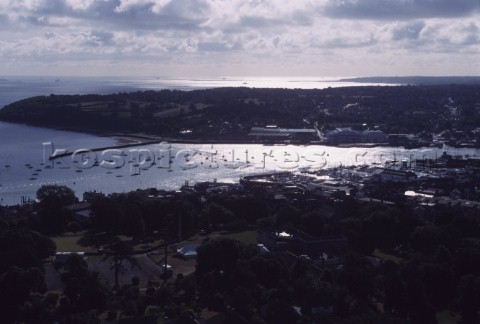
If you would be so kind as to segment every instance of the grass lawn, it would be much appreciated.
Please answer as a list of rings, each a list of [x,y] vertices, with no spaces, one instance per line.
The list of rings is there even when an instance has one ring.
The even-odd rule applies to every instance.
[[[86,232],[80,232],[78,233],[65,233],[51,238],[57,244],[57,252],[96,252],[95,248],[87,246],[81,246],[78,242]],[[256,230],[248,230],[250,231],[238,232],[228,232],[224,231],[211,233],[209,236],[212,238],[222,236],[238,240],[246,244],[257,244],[257,234]],[[160,239],[147,243],[139,243],[132,246],[134,251],[142,251],[161,244],[165,242]],[[188,244],[197,243],[201,243],[204,239],[204,237],[195,237],[183,242]],[[129,242],[133,239],[127,236],[119,235],[118,238],[123,241]],[[187,244],[179,244],[183,246]]]
[[[395,262],[395,263],[399,263],[403,262],[403,259],[394,255],[386,253],[376,248],[373,253],[373,256],[377,257],[385,261],[389,260]]]
[[[50,238],[55,242],[57,248],[57,252],[95,252],[94,248],[82,246],[78,244],[78,240],[82,237],[84,233],[80,233],[72,234],[66,233],[66,234]]]
[[[196,235],[185,240],[184,240],[177,245],[180,247],[187,245],[194,244],[201,244],[204,240],[208,238],[212,239],[220,237],[226,237],[237,240],[243,243],[248,244],[257,244],[257,230],[247,230],[249,231],[238,232],[218,231],[209,233],[208,236],[202,236]]]
[[[81,246],[78,242],[86,233],[85,231],[77,233],[66,233],[51,238],[56,243],[57,247],[57,252],[94,252],[98,251],[94,248],[89,246]],[[140,243],[132,245],[133,251],[140,251],[145,250],[158,245],[162,244],[164,241],[160,239],[145,243]],[[121,235],[116,236],[122,241],[129,243],[132,241],[132,237]]]

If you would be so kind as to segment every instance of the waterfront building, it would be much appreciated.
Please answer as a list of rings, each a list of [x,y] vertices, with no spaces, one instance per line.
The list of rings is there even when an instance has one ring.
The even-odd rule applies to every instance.
[[[362,132],[362,141],[365,143],[387,143],[388,141],[388,136],[383,132],[379,130],[367,130]]]
[[[250,133],[247,135],[255,137],[259,139],[272,139],[276,138],[281,139],[293,139],[318,140],[317,131],[313,128],[281,128],[275,125],[268,125],[264,127],[252,127]]]
[[[326,133],[326,142],[333,145],[342,144],[367,143],[388,143],[388,136],[383,132],[379,130],[366,130],[361,132],[353,130],[350,128],[337,128],[337,129],[330,131]]]

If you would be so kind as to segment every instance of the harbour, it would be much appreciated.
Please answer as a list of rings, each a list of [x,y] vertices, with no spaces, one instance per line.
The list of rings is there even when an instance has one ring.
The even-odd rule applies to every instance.
[[[357,147],[346,148],[320,145],[265,145],[259,144],[165,143],[120,143],[118,139],[14,124],[0,123],[0,132],[3,140],[0,158],[0,202],[4,205],[20,204],[22,200],[35,199],[35,190],[46,184],[61,184],[72,188],[80,199],[85,191],[94,191],[106,193],[126,192],[138,189],[154,188],[168,190],[177,190],[188,181],[192,183],[206,181],[237,183],[241,177],[268,172],[313,172],[321,170],[370,166],[384,167],[387,162],[392,162],[399,166],[402,160],[411,165],[417,160],[425,160],[439,158],[445,151],[453,155],[480,156],[480,150],[472,148],[430,148],[408,149],[378,146],[369,148]],[[74,163],[71,153],[81,149],[93,153],[100,161],[102,149],[120,146],[125,160],[123,165],[118,168],[103,167],[94,163],[83,168]],[[52,142],[58,148],[65,148],[70,152],[59,158],[52,164],[44,162],[44,142]],[[137,154],[139,150],[145,153],[141,156]],[[132,156],[137,158],[134,164]],[[47,157],[52,153],[47,150]],[[17,138],[22,138],[20,144]]]

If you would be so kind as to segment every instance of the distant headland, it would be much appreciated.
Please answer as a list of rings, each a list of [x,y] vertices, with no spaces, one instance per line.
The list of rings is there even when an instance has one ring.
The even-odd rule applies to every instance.
[[[480,77],[374,77],[349,79],[355,82],[408,84],[412,86],[371,86],[316,89],[291,89],[232,87],[185,91],[173,90],[123,92],[106,95],[63,95],[37,96],[12,103],[0,110],[0,120],[10,122],[107,135],[130,135],[177,141],[207,143],[290,143],[294,144],[325,143],[325,135],[336,130],[336,143],[345,145],[358,144],[365,132],[371,135],[381,132],[388,135],[390,145],[464,145],[478,147],[480,142],[480,113]]]
[[[338,81],[344,82],[367,83],[397,84],[408,85],[442,85],[455,84],[459,85],[466,84],[480,84],[480,76],[375,76],[371,77],[366,77],[344,78]]]

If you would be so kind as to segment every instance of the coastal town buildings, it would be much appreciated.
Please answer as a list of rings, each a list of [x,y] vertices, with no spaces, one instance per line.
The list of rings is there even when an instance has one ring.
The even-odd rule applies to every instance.
[[[333,145],[343,144],[366,143],[388,143],[388,136],[383,132],[379,130],[373,130],[357,131],[350,128],[337,128],[333,130],[326,133],[326,143]]]
[[[272,139],[282,139],[313,140],[319,140],[316,129],[312,128],[281,128],[275,125],[267,125],[264,127],[252,127],[250,132],[248,135],[255,138],[259,140]]]

